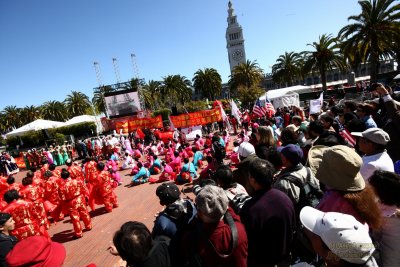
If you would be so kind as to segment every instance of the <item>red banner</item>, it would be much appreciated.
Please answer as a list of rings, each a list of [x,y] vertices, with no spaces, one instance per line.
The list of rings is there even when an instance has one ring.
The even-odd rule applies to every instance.
[[[176,116],[170,116],[172,122],[176,128],[187,128],[192,126],[210,124],[208,123],[216,122],[222,120],[222,116],[219,107],[218,109],[206,110],[184,114]]]
[[[18,157],[14,158],[16,165],[17,163],[18,168],[23,169],[27,168],[26,167],[25,162],[23,157]]]
[[[115,122],[115,128],[118,133],[119,133],[121,129],[124,134],[126,134],[135,130],[139,128],[143,129],[146,128],[150,129],[155,128],[161,128],[163,127],[161,114],[156,117],[152,118],[138,118]]]

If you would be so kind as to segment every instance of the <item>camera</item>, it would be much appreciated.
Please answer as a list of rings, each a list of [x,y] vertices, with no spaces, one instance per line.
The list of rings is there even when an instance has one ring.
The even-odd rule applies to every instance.
[[[217,185],[214,180],[210,179],[205,179],[201,181],[198,185],[194,185],[192,191],[194,194],[195,195],[197,196],[204,186],[205,187],[207,185]]]

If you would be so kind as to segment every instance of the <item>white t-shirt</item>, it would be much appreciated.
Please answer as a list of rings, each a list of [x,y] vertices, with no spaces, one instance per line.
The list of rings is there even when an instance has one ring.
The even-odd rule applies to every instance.
[[[394,172],[394,165],[392,160],[385,150],[383,153],[380,153],[368,156],[363,156],[362,161],[363,159],[363,163],[361,167],[360,172],[364,179],[365,180],[367,181],[369,177],[371,177],[376,170],[378,170]]]

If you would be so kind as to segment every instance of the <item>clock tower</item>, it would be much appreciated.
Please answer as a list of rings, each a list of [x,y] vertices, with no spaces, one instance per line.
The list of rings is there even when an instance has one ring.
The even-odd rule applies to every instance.
[[[242,28],[237,21],[237,17],[234,13],[234,8],[233,10],[231,0],[228,3],[228,19],[227,17],[228,26],[226,30],[226,36],[228,56],[230,66],[231,74],[235,66],[246,62],[246,57],[244,45],[244,41]]]

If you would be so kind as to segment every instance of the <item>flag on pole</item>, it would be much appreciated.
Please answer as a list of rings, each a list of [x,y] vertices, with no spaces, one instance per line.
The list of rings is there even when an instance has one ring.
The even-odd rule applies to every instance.
[[[317,99],[310,100],[310,109],[309,113],[312,114],[320,113],[323,102],[323,92],[321,92],[320,97]]]
[[[274,107],[266,95],[265,102],[265,106],[267,110],[267,117],[270,118],[275,115],[276,111],[275,111]]]
[[[230,103],[231,105],[231,115],[235,117],[238,122],[240,122],[240,119],[242,115],[236,104],[233,99],[232,99]]]
[[[175,130],[175,127],[169,115],[168,116],[169,122],[171,130]]]
[[[264,105],[263,107],[260,100],[261,99],[257,99],[253,107],[252,111],[256,116],[261,117],[265,116],[267,111],[267,110]]]

